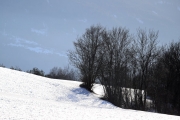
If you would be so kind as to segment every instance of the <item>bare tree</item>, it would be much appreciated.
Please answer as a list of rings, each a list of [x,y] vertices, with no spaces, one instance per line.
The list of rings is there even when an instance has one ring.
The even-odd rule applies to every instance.
[[[97,53],[101,52],[100,51],[100,49],[102,42],[102,36],[105,31],[105,28],[104,28],[99,25],[95,26],[91,26],[90,28],[86,29],[86,31],[80,38],[79,37],[75,43],[74,41],[75,51],[69,51],[68,55],[69,57],[70,62],[80,71],[82,78],[81,76],[81,81],[85,84],[83,84],[85,88],[86,88],[90,91],[97,78],[99,70],[101,67],[101,62],[100,62],[102,57],[98,55],[102,55]]]
[[[139,109],[145,110],[146,108],[146,101],[147,95],[148,81],[150,77],[150,76],[149,72],[151,67],[155,61],[157,57],[157,45],[158,31],[156,32],[152,30],[149,30],[148,34],[147,31],[142,29],[138,29],[137,32],[137,37],[135,41],[135,44],[136,58],[138,66],[137,65],[138,73],[138,86],[140,90],[144,90],[144,92],[139,92],[139,97],[140,103],[139,103],[141,108]]]
[[[122,107],[126,107],[127,105],[123,98],[122,91],[122,86],[123,88],[126,84],[128,77],[128,64],[130,59],[129,58],[130,51],[129,48],[131,40],[131,37],[128,30],[126,28],[122,28],[121,27],[117,28],[114,28],[107,33],[103,35],[103,49],[104,53],[103,62],[103,66],[101,70],[101,74],[100,79],[101,82],[104,86],[105,95],[104,98],[116,105]]]

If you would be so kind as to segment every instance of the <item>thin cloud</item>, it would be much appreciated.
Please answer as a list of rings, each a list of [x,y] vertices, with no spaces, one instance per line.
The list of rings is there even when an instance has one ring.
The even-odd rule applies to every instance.
[[[9,43],[8,46],[19,47],[24,47],[24,45],[20,44]]]
[[[37,43],[33,41],[27,40],[16,36],[12,36],[11,40],[13,40],[12,43],[6,44],[9,46],[14,47],[18,47],[26,49],[31,51],[34,52],[42,54],[53,54],[57,55],[61,57],[67,57],[65,53],[66,52],[56,52],[56,51],[52,49],[48,49],[40,47],[41,46]]]
[[[154,11],[151,11],[156,15],[158,15],[158,13]]]
[[[31,28],[31,32],[33,32],[39,35],[46,35],[47,33],[47,29],[37,29]]]
[[[25,44],[34,45],[38,45],[38,43],[33,41],[28,40],[15,36],[12,37],[14,38],[10,38],[13,40],[17,43]]]
[[[24,47],[27,49],[34,52],[38,53],[49,54],[53,54],[53,51],[46,49],[44,49],[40,47]]]
[[[67,55],[63,53],[55,53],[58,55],[62,57],[67,57]]]
[[[141,19],[137,18],[136,19],[137,21],[142,24],[144,23]]]
[[[87,22],[87,19],[81,19],[79,20],[78,21],[85,23]]]

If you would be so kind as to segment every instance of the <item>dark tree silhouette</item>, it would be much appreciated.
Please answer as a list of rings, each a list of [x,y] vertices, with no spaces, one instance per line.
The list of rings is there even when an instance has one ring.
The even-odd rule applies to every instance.
[[[34,75],[44,76],[45,74],[43,70],[39,70],[39,69],[35,67],[31,70],[27,71],[29,73],[36,74]]]
[[[140,99],[140,109],[145,110],[146,108],[147,88],[148,90],[148,81],[150,78],[151,77],[149,71],[150,73],[150,69],[154,62],[155,62],[158,55],[157,50],[157,44],[158,32],[152,31],[154,30],[149,30],[149,33],[147,33],[147,31],[142,29],[138,29],[137,32],[137,37],[135,41],[135,45],[136,57],[138,73],[138,81],[135,82],[138,82],[138,87],[140,90],[144,90],[144,92],[138,92],[142,95],[139,95]]]
[[[63,67],[65,68],[63,69],[59,67],[60,68],[56,67],[53,67],[50,71],[50,73],[45,76],[47,77],[57,79],[72,80],[78,80],[77,72],[74,72],[76,71],[68,66],[67,67]]]
[[[101,67],[101,62],[100,62],[102,57],[97,53],[101,52],[100,50],[103,39],[102,38],[103,33],[104,35],[105,29],[99,25],[95,26],[91,26],[88,30],[87,28],[86,31],[80,38],[79,37],[75,43],[74,41],[75,51],[69,51],[69,54],[68,54],[70,62],[78,69],[79,69],[81,76],[81,81],[83,82],[83,86],[89,90],[90,91],[97,78],[99,70]]]
[[[128,29],[119,27],[120,28],[114,28],[106,33],[103,37],[103,47],[102,51],[104,51],[103,60],[103,65],[101,68],[101,73],[100,80],[103,85],[104,85],[105,96],[104,100],[105,99],[120,107],[124,107],[128,105],[123,98],[122,91],[122,87],[125,86],[128,78],[128,66],[129,66],[128,62],[130,61],[129,56],[130,58],[130,44],[132,39]]]
[[[131,35],[128,29],[119,27],[108,31],[100,25],[92,26],[86,30],[86,31],[75,43],[74,41],[75,51],[69,51],[68,55],[71,63],[80,71],[80,78],[83,83],[82,87],[83,86],[90,91],[92,87],[96,80],[100,81],[100,85],[102,83],[105,94],[103,98],[108,101],[119,107],[131,109],[135,109],[147,111],[153,111],[162,113],[180,115],[180,47],[180,42],[172,43],[168,46],[158,47],[157,44],[158,35],[158,31],[150,30],[149,31],[138,28],[136,36]],[[56,73],[57,68],[55,68],[52,73]]]

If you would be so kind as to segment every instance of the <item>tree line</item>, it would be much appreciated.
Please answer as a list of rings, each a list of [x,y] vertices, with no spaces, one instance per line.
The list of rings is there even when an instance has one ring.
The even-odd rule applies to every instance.
[[[25,72],[40,76],[51,78],[56,79],[72,80],[78,81],[78,73],[74,71],[76,70],[72,68],[71,68],[68,66],[67,66],[63,68],[59,67],[53,67],[48,74],[44,74],[46,73],[44,71],[39,69],[40,68],[35,67],[30,70],[25,71]],[[19,71],[23,71],[18,67],[16,65],[16,67],[11,66],[10,69]],[[0,64],[0,67],[4,67],[4,68],[6,67],[2,64]]]
[[[135,35],[131,34],[127,28],[118,27],[108,30],[100,25],[96,25],[86,29],[85,33],[74,42],[74,46],[75,50],[69,51],[68,54],[69,59],[72,65],[78,69],[80,73],[80,79],[83,83],[81,86],[85,87],[87,90],[92,91],[93,84],[98,80],[103,86],[105,96],[102,98],[114,104],[115,105],[123,108],[157,112],[169,114],[180,115],[180,47],[180,42],[173,42],[169,45],[161,46],[158,45],[158,31],[142,29],[138,28]]]

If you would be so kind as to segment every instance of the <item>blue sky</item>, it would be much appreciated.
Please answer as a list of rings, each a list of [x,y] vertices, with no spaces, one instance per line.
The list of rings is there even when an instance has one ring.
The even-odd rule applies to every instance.
[[[34,67],[38,67],[48,73],[51,68],[55,66],[59,67],[63,67],[69,64],[68,58],[66,54],[68,50],[73,49],[73,42],[86,31],[84,30],[92,25],[100,24],[109,29],[113,27],[117,27],[121,26],[129,29],[131,33],[135,33],[136,29],[140,27],[141,28],[159,30],[159,37],[158,39],[160,44],[168,43],[173,40],[176,41],[180,38],[180,0],[129,0],[128,1],[122,0],[93,0],[89,1],[81,0],[15,0],[2,0],[0,3],[0,51],[0,64],[3,64],[8,67],[17,66],[24,70],[28,70]]]

